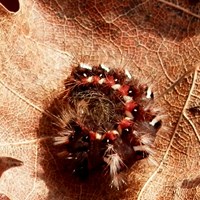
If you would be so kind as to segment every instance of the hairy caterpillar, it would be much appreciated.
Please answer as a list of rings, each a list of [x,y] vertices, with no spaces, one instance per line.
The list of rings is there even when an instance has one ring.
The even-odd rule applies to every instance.
[[[120,173],[129,166],[136,160],[141,159],[153,154],[153,145],[157,132],[162,125],[162,116],[154,107],[154,95],[150,87],[141,83],[133,78],[128,70],[124,70],[111,69],[102,64],[98,66],[92,66],[81,63],[77,67],[73,68],[71,74],[64,82],[65,90],[59,101],[62,108],[58,115],[58,123],[60,127],[59,135],[54,138],[54,146],[63,145],[64,149],[59,155],[75,163],[73,172],[77,174],[82,178],[86,178],[89,174],[90,170],[102,166],[109,172],[111,180],[111,186],[119,188],[121,184],[125,182]]]

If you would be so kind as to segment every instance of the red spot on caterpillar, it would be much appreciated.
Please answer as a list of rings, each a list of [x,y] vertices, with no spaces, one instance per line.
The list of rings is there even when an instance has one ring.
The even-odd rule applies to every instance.
[[[122,96],[127,96],[128,95],[128,91],[130,87],[129,85],[124,85],[120,87],[119,92],[120,92]]]
[[[112,86],[115,84],[115,81],[113,76],[107,76],[106,79],[106,84],[111,87]]]
[[[125,105],[125,110],[128,111],[132,112],[137,106],[137,103],[132,101],[131,102],[127,102]]]
[[[133,122],[132,121],[127,119],[123,119],[119,124],[120,128],[123,128],[121,129],[126,128],[132,126]]]
[[[83,85],[88,83],[88,78],[85,78],[81,79],[81,82]]]
[[[92,131],[90,131],[89,136],[90,134],[90,138],[92,141],[96,140],[96,137],[97,133]]]
[[[93,76],[93,80],[94,84],[98,84],[98,83],[100,79],[101,78],[97,76]]]
[[[105,139],[106,138],[112,141],[116,139],[119,133],[115,130],[111,131],[109,131],[104,134],[103,138]]]

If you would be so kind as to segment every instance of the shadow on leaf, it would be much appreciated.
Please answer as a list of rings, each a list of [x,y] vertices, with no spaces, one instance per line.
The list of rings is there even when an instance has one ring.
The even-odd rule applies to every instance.
[[[18,167],[24,164],[23,163],[23,162],[14,158],[10,157],[0,157],[0,177],[3,173],[3,172],[13,167]]]
[[[198,187],[200,184],[200,176],[199,176],[194,179],[188,180],[190,179],[185,179],[182,183],[181,188],[188,188],[186,189],[194,188]]]
[[[130,0],[122,1],[113,1],[105,0],[95,3],[90,0],[82,2],[83,1],[58,1],[59,3],[52,1],[41,1],[39,2],[43,8],[44,12],[49,12],[49,10],[55,10],[50,14],[55,15],[60,20],[70,20],[76,19],[73,23],[77,22],[93,32],[95,38],[103,39],[117,43],[121,41],[122,33],[129,31],[130,38],[126,40],[131,40],[131,36],[136,34],[136,29],[143,31],[149,32],[156,37],[162,37],[177,41],[179,42],[183,40],[187,37],[192,37],[195,35],[199,34],[199,19],[188,13],[193,13],[197,15],[200,8],[200,4],[196,1],[183,1],[180,6],[175,4],[171,6],[159,1],[155,0],[145,2],[141,0],[134,1]],[[148,47],[152,49],[155,45],[155,42],[151,42]]]
[[[40,179],[44,180],[49,190],[48,197],[49,200],[54,199],[74,199],[83,199],[81,200],[93,199],[97,200],[104,199],[121,199],[123,194],[124,190],[128,185],[126,185],[119,190],[110,187],[110,183],[109,176],[105,175],[105,171],[100,167],[96,169],[90,171],[89,177],[85,180],[80,180],[80,178],[73,174],[74,167],[72,161],[62,157],[59,157],[58,154],[64,150],[64,147],[58,146],[53,146],[53,137],[58,135],[59,128],[55,124],[55,120],[48,116],[44,114],[40,121],[40,124],[38,132],[38,138],[44,137],[48,137],[50,138],[40,143],[39,152],[40,163],[43,169],[44,173],[39,175]],[[47,108],[47,112],[52,114],[56,116],[58,115],[58,103],[56,98],[51,105]]]

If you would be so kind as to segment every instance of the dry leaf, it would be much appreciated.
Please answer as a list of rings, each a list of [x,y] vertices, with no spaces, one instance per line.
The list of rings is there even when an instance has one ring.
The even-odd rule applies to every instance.
[[[153,0],[111,0],[94,1],[58,0],[41,1],[37,0],[20,0],[19,5],[20,9],[16,12],[18,2],[10,0],[0,8],[0,61],[1,65],[0,82],[0,111],[1,115],[0,138],[0,156],[13,158],[22,161],[24,165],[5,170],[0,179],[0,193],[12,200],[21,199],[37,200],[44,199],[54,200],[67,199],[124,199],[157,200],[200,199],[200,137],[199,133],[200,127],[199,112],[192,112],[193,108],[200,106],[200,35],[200,18],[199,14],[200,6],[200,1],[179,0],[175,1]],[[69,73],[70,67],[80,62],[95,64],[104,63],[111,67],[121,66],[130,70],[140,81],[147,80],[153,87],[157,104],[163,109],[167,116],[163,123],[165,127],[159,132],[155,143],[157,150],[156,159],[158,166],[152,166],[145,160],[138,161],[131,169],[126,190],[116,191],[93,179],[82,183],[66,175],[64,166],[54,156],[56,149],[51,146],[51,137],[54,133],[46,110],[63,86],[63,81]],[[7,1],[1,0],[2,4]]]

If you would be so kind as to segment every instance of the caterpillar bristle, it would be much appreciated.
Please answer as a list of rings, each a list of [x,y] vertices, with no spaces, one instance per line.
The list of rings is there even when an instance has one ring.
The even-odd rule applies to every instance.
[[[126,166],[125,165],[119,155],[114,150],[112,145],[108,145],[107,150],[105,152],[104,156],[104,160],[107,164],[109,166],[111,179],[111,185],[112,185],[119,189],[119,186],[124,182],[125,184],[125,182],[119,174],[122,167]]]
[[[54,145],[67,144],[69,141],[69,137],[67,136],[56,136],[58,137],[54,137]]]

